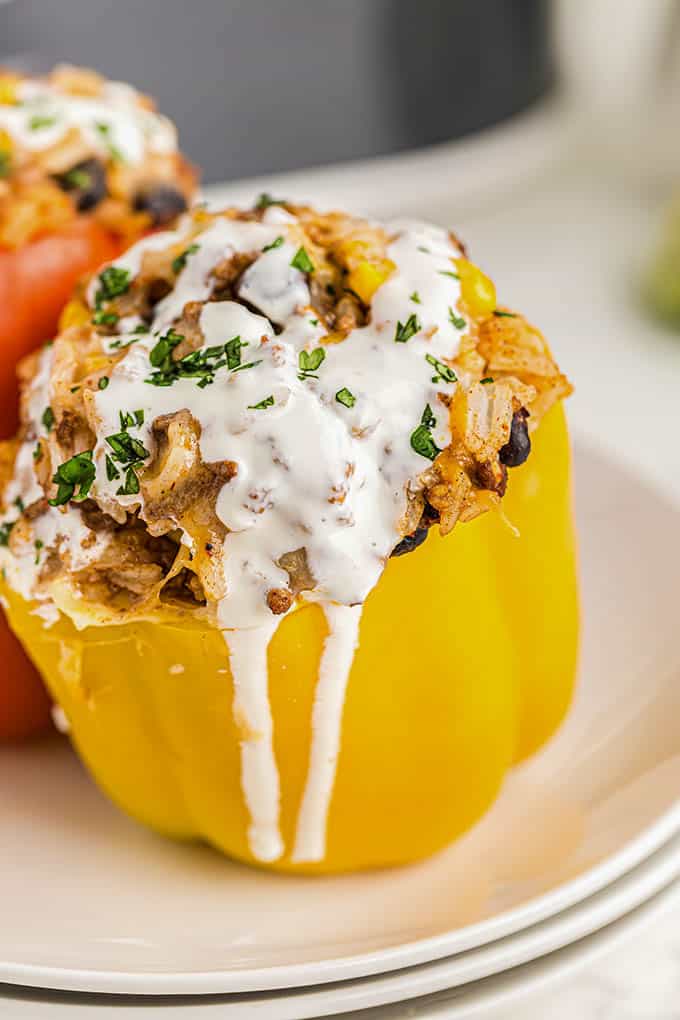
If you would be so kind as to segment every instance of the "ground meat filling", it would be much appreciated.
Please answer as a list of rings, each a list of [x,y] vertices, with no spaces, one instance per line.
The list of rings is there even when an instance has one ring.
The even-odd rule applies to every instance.
[[[50,406],[36,416],[31,386],[42,370],[38,355],[22,365],[22,429],[18,441],[0,447],[0,484],[7,484],[20,451],[30,445],[33,475],[43,494],[21,507],[0,533],[14,551],[31,542],[32,526],[47,514],[76,512],[84,534],[80,545],[97,553],[90,563],[76,566],[58,537],[40,563],[40,582],[67,575],[83,598],[123,613],[144,611],[156,602],[206,614],[228,595],[224,566],[229,536],[239,534],[239,518],[227,528],[216,512],[220,494],[238,493],[240,462],[249,486],[248,459],[205,460],[201,447],[202,410],[185,388],[178,411],[149,415],[147,406],[168,408],[169,403],[147,405],[144,444],[135,445],[135,428],[122,420],[117,441],[137,453],[126,461],[111,461],[113,488],[102,482],[103,442],[117,438],[101,432],[106,417],[106,397],[97,392],[135,376],[115,373],[132,350],[148,359],[150,377],[138,381],[165,387],[199,377],[186,368],[201,363],[194,354],[213,344],[210,322],[218,302],[237,302],[252,314],[263,315],[239,295],[242,278],[265,249],[231,252],[206,266],[204,278],[193,292],[194,275],[181,293],[190,296],[179,312],[170,300],[167,320],[156,306],[175,290],[192,246],[199,250],[201,235],[220,219],[266,224],[266,207],[276,204],[290,217],[280,221],[314,265],[297,284],[307,301],[294,312],[320,331],[314,340],[330,363],[332,346],[371,323],[372,297],[397,268],[389,256],[393,239],[380,227],[339,213],[319,214],[310,208],[272,201],[249,210],[211,214],[200,208],[186,216],[165,247],[146,246],[133,272],[110,266],[75,300],[75,316],[54,344],[49,377]],[[446,363],[427,354],[426,382],[434,383],[432,406],[414,420],[410,447],[425,458],[405,486],[405,509],[393,534],[400,536],[390,554],[381,548],[380,560],[416,552],[435,524],[443,534],[500,504],[513,469],[525,463],[531,452],[530,432],[555,401],[571,391],[540,333],[515,312],[499,309],[478,313],[466,306],[462,298],[448,313],[460,332],[449,356],[433,345],[449,340],[440,323],[424,333]],[[262,596],[274,616],[286,614],[300,597],[325,583],[312,547],[302,544],[272,558],[277,569]],[[61,183],[77,203],[100,203],[101,176],[93,161],[80,161],[79,172]],[[354,407],[355,395],[334,386],[322,407],[335,400],[345,414]],[[264,415],[276,399],[265,386],[246,410]],[[341,507],[350,488],[334,478],[328,505]],[[430,419],[445,422],[448,445],[437,446]],[[273,323],[261,342],[277,345],[271,334],[285,333],[285,324]],[[350,343],[379,334],[384,322],[378,317],[374,330],[352,336]],[[239,434],[232,420],[216,418],[227,437]],[[318,378],[301,360],[299,380]],[[260,228],[249,228],[243,247],[249,249]],[[208,417],[204,439],[215,436],[214,420]],[[353,441],[364,437],[358,423],[350,428]],[[133,499],[122,502],[114,497],[116,487]],[[227,401],[230,389],[208,391]],[[93,455],[101,472],[94,488]],[[155,360],[154,350],[164,343],[166,351]],[[415,321],[420,298],[412,295]],[[132,328],[146,341],[138,347]],[[253,478],[251,492],[258,494],[258,478]],[[232,370],[225,356],[220,371]],[[407,333],[407,316],[397,326]],[[217,450],[232,454],[229,444]]]

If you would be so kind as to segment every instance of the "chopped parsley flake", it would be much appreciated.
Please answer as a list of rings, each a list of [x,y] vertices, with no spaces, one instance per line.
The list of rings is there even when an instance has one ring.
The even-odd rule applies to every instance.
[[[270,206],[283,205],[287,202],[283,199],[276,199],[266,192],[262,192],[259,196],[255,204],[255,209],[262,210],[269,208]]]
[[[427,362],[435,368],[437,374],[431,378],[434,384],[440,381],[454,384],[457,380],[457,375],[450,367],[430,354],[426,354],[425,357]]]
[[[450,306],[448,309],[449,316],[449,320],[454,327],[460,330],[464,329],[466,325],[466,320],[462,317],[457,315]]]
[[[496,309],[493,313],[495,317],[502,317],[515,318],[518,316],[514,313]]]
[[[119,316],[113,312],[106,312],[101,309],[94,312],[92,321],[94,325],[103,325],[112,326],[116,325],[119,320]]]
[[[108,480],[111,481],[117,480],[120,476],[114,462],[109,454],[105,455],[106,472]]]
[[[284,242],[284,237],[280,234],[274,241],[267,245],[262,248],[262,252],[264,253],[282,246]]]
[[[421,330],[421,325],[414,312],[407,319],[405,325],[398,321],[394,339],[396,342],[405,343]]]
[[[409,298],[412,302],[417,304],[421,304],[421,299],[418,292],[414,291],[410,296],[410,298]]]
[[[45,410],[41,418],[41,422],[47,432],[51,431],[54,425],[55,419],[54,413],[50,405]]]
[[[0,524],[0,546],[5,547],[9,544],[10,535],[13,528],[17,521],[8,521]]]
[[[32,131],[38,131],[55,125],[56,119],[53,115],[35,114],[29,120],[29,129]]]
[[[314,318],[309,320],[310,324],[316,328],[319,324],[319,320],[316,318]]]
[[[93,461],[93,450],[88,450],[74,456],[60,465],[52,478],[53,483],[57,484],[58,488],[57,494],[54,498],[49,500],[49,504],[54,507],[62,506],[72,500],[79,502],[86,499],[96,475],[96,470]]]
[[[410,439],[410,445],[415,452],[431,461],[434,460],[440,451],[433,438],[431,432],[432,427],[437,423],[429,404],[425,408],[420,423],[412,433]]]
[[[134,466],[131,466],[127,468],[125,475],[124,483],[116,492],[117,495],[133,495],[139,493],[140,489],[140,485],[139,480],[136,474]]]
[[[486,377],[479,380],[482,385],[493,383],[494,381],[493,377]]]
[[[111,135],[111,125],[104,122],[95,122],[95,128],[105,145],[111,158],[117,162],[125,162],[123,155],[118,147],[112,142]]]
[[[319,378],[315,374],[325,359],[326,353],[324,349],[319,347],[311,351],[301,350],[298,358],[300,371],[297,377],[301,380],[308,378]]]
[[[11,171],[11,155],[9,151],[5,149],[0,149],[0,179],[8,177]]]
[[[98,382],[98,390],[104,390],[108,387],[109,383],[109,376],[102,376]]]
[[[336,401],[348,408],[352,408],[356,404],[356,399],[349,389],[344,387],[338,391],[335,396]]]
[[[297,251],[291,260],[290,265],[304,273],[312,273],[314,270],[314,265],[305,248],[302,245]]]
[[[92,181],[91,174],[84,170],[79,168],[73,168],[62,175],[62,179],[68,188],[83,190],[90,188]]]
[[[248,409],[259,410],[265,409],[269,407],[274,405],[274,399],[273,395],[269,395],[269,396],[260,401],[260,402],[253,405],[248,405]]]
[[[131,283],[131,275],[129,270],[113,265],[109,265],[99,275],[99,289],[95,296],[95,305],[98,310],[103,302],[111,300],[127,292]]]
[[[200,245],[196,243],[193,243],[174,259],[171,264],[172,271],[177,275],[185,268],[188,258],[200,250]]]
[[[34,543],[34,547],[36,552],[35,559],[35,565],[38,565],[40,558],[40,553],[44,545],[43,541],[37,538]]]
[[[216,372],[225,366],[233,372],[253,367],[262,360],[241,364],[241,348],[247,345],[238,336],[221,345],[198,349],[177,360],[173,360],[172,353],[175,347],[184,340],[183,336],[170,329],[158,342],[150,352],[150,361],[156,371],[144,381],[153,385],[164,387],[171,386],[180,378],[196,379],[199,387],[204,388],[214,382]]]
[[[25,509],[25,505],[23,500],[20,495],[14,499],[14,504],[21,514]]]
[[[421,246],[419,245],[417,250],[423,253],[431,254],[430,253],[430,249],[425,246]]]
[[[81,387],[79,386],[81,385],[77,385],[72,387],[71,386],[70,391],[71,393],[75,393],[78,392]]]
[[[444,270],[438,270],[439,274],[452,278],[459,281],[460,278],[458,274],[452,271]]]

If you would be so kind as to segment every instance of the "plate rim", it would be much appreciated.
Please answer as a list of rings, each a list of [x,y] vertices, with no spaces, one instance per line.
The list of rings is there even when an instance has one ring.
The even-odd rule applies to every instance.
[[[308,962],[239,969],[214,969],[206,971],[134,971],[48,966],[0,960],[0,983],[65,991],[158,996],[229,994],[273,991],[316,986],[370,977],[433,962],[483,947],[547,920],[588,899],[629,873],[680,833],[680,803],[679,799],[649,825],[611,855],[575,877],[521,904],[469,925],[364,953],[329,958]],[[576,430],[574,451],[594,457],[627,474],[642,488],[650,492],[672,513],[680,514],[680,505],[639,472],[602,449]]]

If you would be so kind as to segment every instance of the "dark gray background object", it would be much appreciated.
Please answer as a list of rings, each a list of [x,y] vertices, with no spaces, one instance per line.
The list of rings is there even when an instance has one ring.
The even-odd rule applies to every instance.
[[[178,123],[185,152],[203,167],[205,182],[379,154],[451,139],[497,122],[526,107],[546,91],[551,81],[552,59],[549,44],[549,0],[203,0],[12,0],[0,8],[0,59],[8,57],[32,70],[44,70],[59,60],[93,66],[109,76],[128,80],[157,98],[162,109]]]

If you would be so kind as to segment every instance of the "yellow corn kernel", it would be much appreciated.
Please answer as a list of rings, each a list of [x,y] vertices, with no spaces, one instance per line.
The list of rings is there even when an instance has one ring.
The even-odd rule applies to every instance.
[[[18,76],[10,74],[2,74],[0,77],[0,105],[16,105],[18,99],[17,92],[17,85],[19,81]]]
[[[497,306],[496,291],[493,281],[475,265],[465,258],[460,258],[453,261],[460,279],[461,295],[464,305],[474,317],[480,317],[492,314]]]
[[[395,269],[395,265],[390,259],[383,259],[376,263],[363,261],[350,271],[347,278],[347,285],[365,304],[369,304],[375,292],[385,281]]]
[[[58,328],[58,332],[62,332],[70,327],[83,325],[89,321],[90,317],[90,311],[81,300],[74,298],[69,301],[61,312]]]

